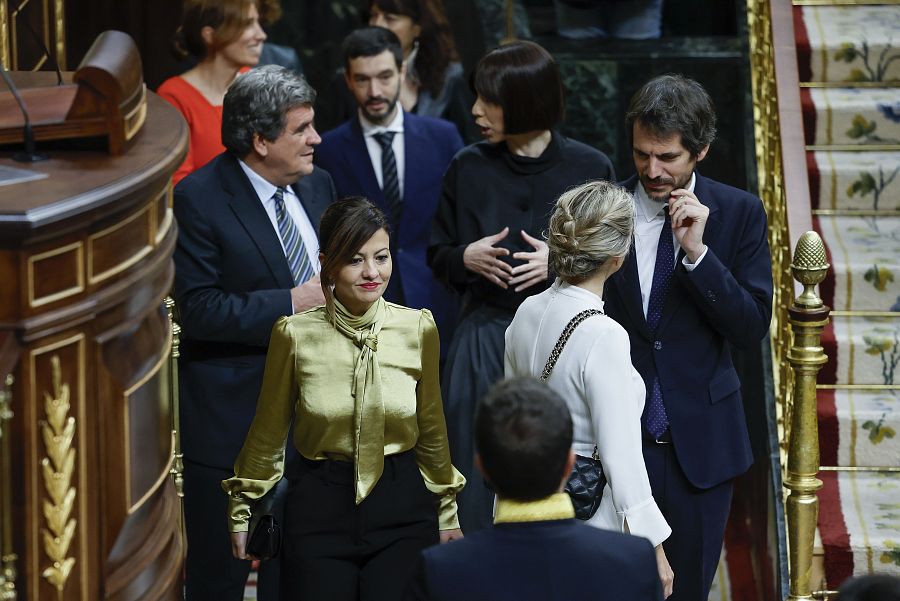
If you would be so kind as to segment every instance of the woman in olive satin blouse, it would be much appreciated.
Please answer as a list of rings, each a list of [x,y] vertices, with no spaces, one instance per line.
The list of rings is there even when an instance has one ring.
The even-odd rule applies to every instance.
[[[438,331],[429,311],[411,309],[383,301],[382,295],[392,272],[387,224],[381,211],[364,198],[348,198],[332,204],[323,214],[320,229],[322,279],[327,305],[279,320],[273,329],[256,416],[235,466],[235,476],[222,482],[229,497],[228,517],[235,556],[244,560],[248,525],[254,502],[278,484],[285,470],[285,447],[293,420],[293,442],[302,457],[287,467],[289,487],[285,508],[281,590],[286,599],[399,599],[420,549],[460,537],[455,497],[466,481],[451,464],[440,392]]]

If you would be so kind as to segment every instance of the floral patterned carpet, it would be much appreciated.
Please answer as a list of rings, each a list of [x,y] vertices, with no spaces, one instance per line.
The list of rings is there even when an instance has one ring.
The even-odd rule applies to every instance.
[[[832,269],[820,288],[823,299],[835,312],[822,337],[828,359],[819,376],[819,418],[821,462],[827,469],[819,473],[824,485],[820,493],[819,534],[824,557],[826,583],[813,583],[834,590],[850,575],[878,572],[900,573],[900,470],[900,339],[900,4],[875,2],[867,5],[794,6],[794,13],[805,137],[814,226],[825,242]]]

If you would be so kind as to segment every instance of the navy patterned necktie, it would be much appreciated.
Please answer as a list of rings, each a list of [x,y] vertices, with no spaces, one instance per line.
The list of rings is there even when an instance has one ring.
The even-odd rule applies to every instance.
[[[647,323],[651,331],[655,334],[658,327],[669,284],[674,271],[674,247],[672,237],[671,223],[666,206],[665,213],[665,219],[660,234],[647,312]],[[643,417],[644,427],[657,440],[668,429],[669,423],[662,395],[658,377],[654,377],[648,401]],[[659,343],[654,342],[654,347]]]
[[[382,150],[382,190],[389,214],[390,221],[395,230],[398,229],[402,199],[401,197],[396,159],[392,145],[395,133],[390,131],[384,131],[373,136],[380,146]]]
[[[285,254],[296,286],[302,284],[314,276],[314,270],[298,228],[286,209],[284,198],[284,188],[278,187],[273,197],[275,204],[276,219],[281,238],[284,245]]]

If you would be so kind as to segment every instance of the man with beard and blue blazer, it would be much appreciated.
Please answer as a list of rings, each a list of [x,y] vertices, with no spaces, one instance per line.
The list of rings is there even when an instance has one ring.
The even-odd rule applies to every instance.
[[[575,519],[572,502],[563,489],[574,464],[572,419],[566,402],[547,385],[532,377],[502,380],[476,405],[474,429],[476,465],[498,495],[493,527],[479,530],[455,541],[423,550],[403,601],[571,601],[579,598],[600,601],[661,601],[663,597],[655,553],[647,538],[599,529]]]
[[[321,141],[313,125],[315,92],[300,75],[282,67],[264,66],[237,77],[224,98],[222,136],[225,152],[180,182],[174,193],[174,212],[180,229],[176,248],[174,292],[182,329],[179,375],[181,440],[184,457],[184,508],[187,543],[185,594],[187,601],[241,599],[251,563],[234,558],[226,517],[227,498],[220,481],[233,476],[233,466],[251,424],[260,391],[271,330],[277,319],[325,303],[319,279],[317,228],[321,214],[336,197],[332,180],[326,172],[313,166],[314,147]],[[261,563],[258,592],[261,601],[278,600],[278,559]]]
[[[635,194],[635,243],[622,268],[607,283],[604,308],[629,332],[632,362],[646,383],[647,397],[642,418],[645,461],[654,497],[673,531],[663,546],[675,575],[671,601],[706,600],[719,559],[732,495],[732,479],[747,470],[753,461],[741,394],[741,384],[732,359],[732,349],[762,352],[759,344],[768,331],[772,310],[772,279],[766,216],[761,200],[751,194],[704,177],[696,172],[696,164],[705,158],[715,135],[716,116],[710,97],[698,82],[674,74],[650,80],[632,98],[626,118],[637,174],[622,184]]]
[[[389,30],[378,27],[366,27],[353,32],[344,40],[345,71],[347,84],[358,104],[358,115],[325,135],[316,155],[316,163],[332,175],[339,196],[364,196],[382,208],[391,225],[391,248],[395,270],[385,294],[385,300],[415,308],[427,308],[431,310],[440,332],[443,347],[450,341],[457,310],[454,295],[435,279],[426,261],[426,251],[430,238],[432,220],[440,197],[443,176],[452,158],[464,144],[457,130],[450,122],[405,112],[398,103],[404,72],[402,49],[398,38]]]

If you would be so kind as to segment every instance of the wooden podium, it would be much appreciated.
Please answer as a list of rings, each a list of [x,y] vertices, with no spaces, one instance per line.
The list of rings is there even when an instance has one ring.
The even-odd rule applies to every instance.
[[[0,186],[0,510],[0,598],[39,601],[180,599],[183,550],[179,502],[171,476],[174,446],[170,381],[171,327],[163,302],[172,285],[176,229],[171,210],[171,176],[186,154],[188,128],[178,112],[153,94],[145,94],[144,124],[121,147],[90,150],[39,148],[50,160],[29,164],[10,161],[13,147],[0,148],[0,166],[45,173],[45,179]],[[19,86],[33,90],[55,85],[55,73],[13,74]]]

